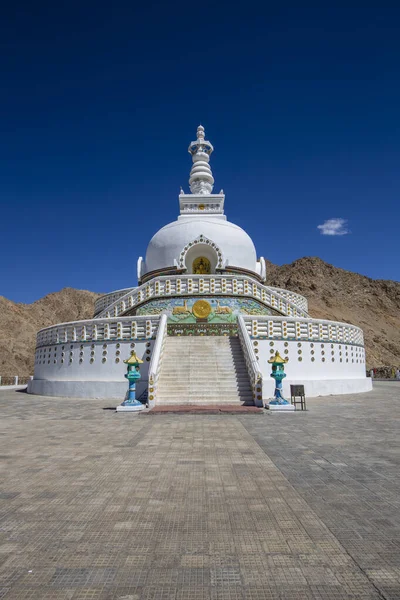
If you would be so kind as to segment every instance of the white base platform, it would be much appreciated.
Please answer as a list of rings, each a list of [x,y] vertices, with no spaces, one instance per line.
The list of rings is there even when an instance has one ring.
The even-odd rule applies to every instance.
[[[368,392],[372,390],[372,383],[371,378],[361,377],[362,378],[346,379],[342,378],[332,379],[290,379],[288,378],[283,381],[283,395],[286,399],[290,399],[290,385],[300,384],[304,385],[306,398],[322,396],[351,394]],[[268,403],[274,394],[275,385],[273,379],[263,378],[263,399],[264,403]]]
[[[291,412],[295,410],[295,406],[291,404],[273,404],[267,403],[265,407],[271,411],[287,412]]]
[[[116,411],[119,412],[139,412],[145,408],[146,407],[142,404],[138,405],[121,405],[117,406]]]
[[[0,386],[0,391],[5,390],[23,390],[27,388],[27,384],[22,384],[24,385],[20,385]]]
[[[97,399],[116,400],[120,402],[124,401],[127,391],[127,384],[125,380],[121,381],[79,381],[55,380],[33,379],[28,383],[28,393],[46,396]],[[142,390],[138,384],[137,389],[138,394],[142,393]],[[147,385],[147,381],[143,386]]]
[[[127,388],[126,381],[78,381],[35,379],[28,382],[28,393],[46,396],[60,397],[93,398],[123,401],[126,396]],[[304,384],[306,398],[322,396],[349,394],[368,392],[372,390],[372,378],[363,377],[351,379],[285,379],[283,383],[283,396],[290,399],[290,384]],[[275,387],[272,378],[263,378],[263,403],[268,403],[273,396]],[[137,398],[147,386],[147,379],[141,379],[137,385]]]

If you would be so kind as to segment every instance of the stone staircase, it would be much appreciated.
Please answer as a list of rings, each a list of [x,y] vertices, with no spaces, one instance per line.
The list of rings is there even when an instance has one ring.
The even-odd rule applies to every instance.
[[[242,350],[239,339],[235,337],[214,336],[206,337],[201,336],[197,337],[188,336],[176,337],[171,336],[166,338],[158,384],[156,406],[171,404],[233,404],[238,403],[253,404],[253,395]]]

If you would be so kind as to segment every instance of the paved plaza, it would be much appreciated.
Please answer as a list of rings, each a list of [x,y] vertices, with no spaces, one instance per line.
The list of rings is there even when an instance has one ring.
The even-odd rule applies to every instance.
[[[106,402],[37,397],[14,391],[0,391],[1,426],[1,479],[0,598],[53,600],[285,600],[400,599],[400,519],[399,434],[400,383],[376,383],[373,392],[364,395],[308,399],[308,411],[291,414],[170,414],[148,415],[116,414]]]

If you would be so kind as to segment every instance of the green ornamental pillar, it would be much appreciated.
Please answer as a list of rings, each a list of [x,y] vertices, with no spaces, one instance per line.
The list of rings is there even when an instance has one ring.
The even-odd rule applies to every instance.
[[[127,372],[124,377],[128,380],[128,390],[126,399],[121,405],[117,407],[117,412],[133,412],[142,410],[144,407],[142,403],[136,399],[136,383],[140,378],[140,366],[143,362],[136,354],[133,350],[131,356],[123,362],[127,365]]]
[[[282,388],[282,380],[286,377],[286,373],[284,371],[284,365],[288,362],[286,358],[281,357],[277,350],[275,355],[267,362],[272,365],[272,371],[270,375],[275,381],[275,387],[274,398],[265,406],[271,410],[294,410],[294,406],[283,397]]]

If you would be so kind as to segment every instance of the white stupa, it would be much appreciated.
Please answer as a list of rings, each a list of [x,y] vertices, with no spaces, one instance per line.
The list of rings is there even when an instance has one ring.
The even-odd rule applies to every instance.
[[[366,377],[363,333],[359,328],[348,324],[310,318],[306,298],[292,291],[269,287],[264,257],[258,258],[252,240],[242,228],[228,221],[224,213],[225,193],[213,194],[214,179],[209,162],[213,147],[205,138],[203,126],[198,126],[197,139],[188,146],[193,162],[189,180],[191,194],[179,194],[180,213],[177,219],[160,229],[149,242],[144,259],[140,257],[137,264],[138,286],[112,292],[101,297],[96,303],[93,319],[55,325],[38,331],[34,377],[29,386],[29,393],[57,396],[124,399],[127,387],[124,362],[133,350],[143,361],[140,381],[137,386],[137,397],[152,406],[165,403],[250,402],[260,405],[273,396],[274,387],[269,360],[278,351],[286,361],[283,393],[288,396],[290,384],[303,384],[307,396],[361,392],[371,390],[371,381]]]

